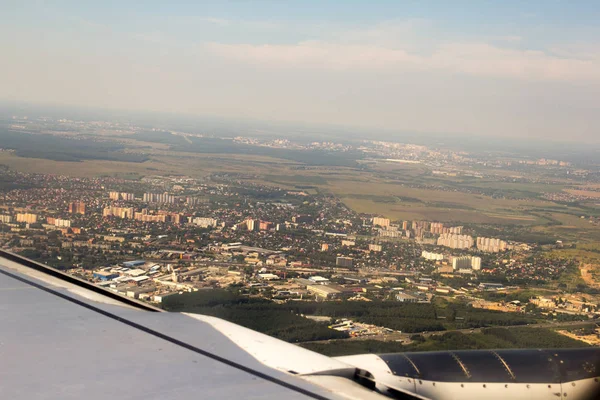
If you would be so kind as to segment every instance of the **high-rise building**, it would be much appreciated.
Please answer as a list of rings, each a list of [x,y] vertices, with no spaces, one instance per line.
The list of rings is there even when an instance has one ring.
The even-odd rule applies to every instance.
[[[135,197],[133,193],[121,192],[120,195],[122,200],[131,201],[135,200]]]
[[[12,221],[12,217],[9,215],[0,215],[0,223],[10,223]]]
[[[471,258],[471,268],[474,270],[481,270],[481,264],[482,260],[481,257],[477,257],[475,256]]]
[[[398,238],[402,237],[402,232],[400,231],[387,230],[383,229],[379,229],[379,236],[381,237],[385,237]]]
[[[381,252],[382,250],[382,246],[378,244],[369,244],[369,250],[375,252]]]
[[[166,222],[168,215],[164,214],[149,214],[142,212],[135,212],[133,218],[136,220],[144,222]]]
[[[37,216],[36,214],[28,213],[19,213],[17,214],[16,215],[16,221],[18,222],[22,222],[30,224],[36,223],[37,221]]]
[[[474,243],[473,238],[468,235],[460,235],[454,234],[444,233],[440,235],[437,241],[437,245],[442,246],[458,249],[467,249],[472,247]]]
[[[508,243],[504,241],[497,238],[478,237],[476,242],[477,244],[477,248],[482,251],[487,252],[497,252],[507,250],[509,247]]]
[[[120,218],[134,218],[134,209],[131,207],[118,207],[113,206],[109,207],[105,207],[103,211],[103,215],[104,217],[109,216],[114,216]]]
[[[330,250],[329,249],[329,244],[325,243],[322,243],[321,246],[321,250],[322,252]]]
[[[442,234],[444,229],[444,224],[440,222],[432,222],[430,226],[430,232],[436,234]]]
[[[63,219],[57,218],[54,221],[54,225],[58,227],[65,228],[67,228],[71,226],[71,222],[72,221]]]
[[[208,203],[207,198],[193,197],[189,196],[187,197],[186,198],[186,205],[188,206],[192,206],[204,203]]]
[[[135,200],[135,197],[133,193],[121,192],[120,192],[113,191],[109,192],[109,198],[116,201],[121,200],[131,201]]]
[[[192,223],[198,226],[203,228],[214,227],[217,225],[217,220],[213,218],[203,217],[196,217],[192,219]]]
[[[390,226],[390,221],[388,218],[378,217],[374,217],[372,221],[373,226],[387,227]]]
[[[448,230],[448,233],[453,234],[461,235],[463,232],[463,226],[458,226],[454,227],[450,227]]]
[[[452,262],[452,266],[454,270],[468,269],[471,268],[471,256],[462,256],[458,257],[453,257]]]
[[[143,197],[143,201],[145,202],[154,203],[161,203],[174,204],[176,199],[176,196],[172,195],[167,192],[165,192],[161,194],[151,193],[144,193]]]
[[[407,221],[403,221],[402,224],[402,230],[407,230],[408,228],[408,226],[409,222]]]
[[[84,202],[78,201],[77,201],[69,203],[68,209],[68,212],[72,214],[85,214],[86,210],[86,206]]]
[[[421,257],[426,259],[429,260],[436,261],[440,261],[444,259],[444,255],[443,254],[425,251],[423,251],[421,255]]]
[[[313,221],[313,217],[309,215],[298,215],[292,217],[292,222],[297,223],[312,223]]]
[[[181,214],[177,213],[172,213],[168,214],[168,221],[174,224],[180,224],[182,219],[182,218]]]
[[[273,228],[273,223],[268,221],[259,221],[259,230],[263,231],[264,230],[269,230]]]
[[[336,256],[336,266],[344,267],[345,268],[349,268],[353,267],[353,258],[349,257],[338,256],[337,258]]]

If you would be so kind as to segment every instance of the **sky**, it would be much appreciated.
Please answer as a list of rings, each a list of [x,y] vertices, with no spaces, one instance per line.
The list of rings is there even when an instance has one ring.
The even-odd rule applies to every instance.
[[[249,1],[160,1],[0,0],[0,100],[103,108],[177,113],[232,118],[338,125],[373,130],[479,136],[600,142],[600,2],[547,0],[449,1],[325,1]]]

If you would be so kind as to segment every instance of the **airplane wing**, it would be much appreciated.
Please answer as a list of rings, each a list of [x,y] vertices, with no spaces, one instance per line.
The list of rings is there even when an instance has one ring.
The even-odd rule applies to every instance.
[[[46,266],[5,251],[0,251],[0,399],[96,399],[117,398],[140,399],[239,398],[381,399],[385,398],[446,399],[512,398],[517,399],[595,399],[599,393],[600,349],[464,351],[353,356],[330,358],[220,319],[202,315],[166,312],[147,304],[114,293]]]

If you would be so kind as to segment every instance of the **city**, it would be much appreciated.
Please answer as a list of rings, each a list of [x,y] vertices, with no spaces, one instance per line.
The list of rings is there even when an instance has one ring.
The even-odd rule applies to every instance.
[[[600,296],[595,282],[593,265],[585,270],[577,259],[559,255],[578,246],[572,241],[520,238],[507,226],[506,237],[498,227],[491,238],[487,224],[414,220],[394,220],[379,214],[356,212],[339,198],[309,185],[297,185],[290,190],[237,174],[214,173],[200,178],[182,175],[148,175],[135,180],[112,177],[82,177],[18,172],[6,167],[2,171],[2,180],[10,183],[0,196],[0,242],[3,247],[129,297],[176,310],[182,296],[209,296],[216,291],[253,301],[267,301],[285,308],[325,302],[335,303],[426,305],[434,313],[419,320],[372,317],[352,318],[353,312],[319,315],[298,311],[316,333],[291,335],[291,341],[345,339],[390,341],[407,345],[434,332],[455,331],[467,335],[481,332],[482,327],[510,325],[519,326],[555,324],[558,333],[594,344],[599,344],[593,333],[594,324],[582,325],[599,317]],[[587,283],[572,276],[589,274]],[[454,311],[446,316],[448,303]],[[556,169],[571,167],[557,164]]]

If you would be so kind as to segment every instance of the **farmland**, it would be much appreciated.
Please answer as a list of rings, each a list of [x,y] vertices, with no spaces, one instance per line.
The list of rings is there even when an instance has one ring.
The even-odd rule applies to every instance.
[[[68,160],[26,157],[24,153],[0,151],[0,163],[18,171],[87,177],[110,176],[134,180],[149,175],[186,175],[194,177],[207,177],[216,173],[229,175],[239,180],[296,190],[334,195],[357,213],[382,215],[393,220],[428,220],[459,224],[485,224],[491,226],[519,226],[538,235],[556,236],[568,240],[600,240],[600,228],[581,219],[581,215],[599,213],[594,204],[567,204],[544,199],[546,193],[574,193],[575,188],[580,192],[595,194],[594,187],[575,185],[564,179],[549,180],[533,175],[533,181],[524,182],[522,177],[498,169],[474,168],[475,173],[439,171],[420,163],[396,163],[357,159],[357,153],[334,156],[320,152],[310,155],[302,151],[287,151],[236,144],[222,152],[225,141],[214,139],[176,136],[158,132],[151,134],[104,138],[110,141],[103,148],[119,149],[118,160],[106,153],[99,159]]]

